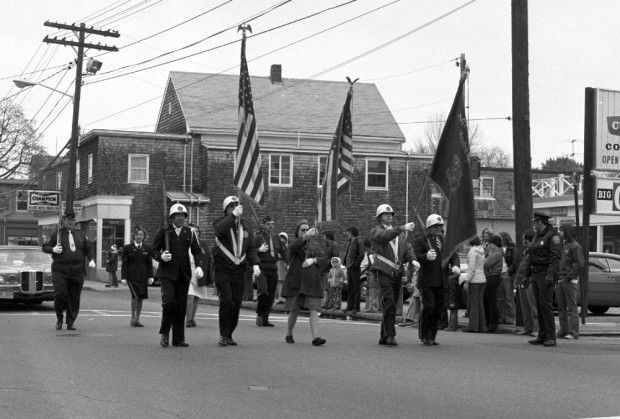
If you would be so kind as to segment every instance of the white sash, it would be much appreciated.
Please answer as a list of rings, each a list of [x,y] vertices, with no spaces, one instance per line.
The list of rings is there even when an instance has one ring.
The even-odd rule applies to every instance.
[[[230,233],[233,250],[233,254],[221,243],[217,237],[215,239],[216,244],[220,249],[235,265],[239,265],[246,259],[246,254],[240,255],[242,251],[243,245],[243,239],[244,237],[242,224],[240,222],[238,230],[238,241],[235,237],[234,232],[232,228],[230,229]]]

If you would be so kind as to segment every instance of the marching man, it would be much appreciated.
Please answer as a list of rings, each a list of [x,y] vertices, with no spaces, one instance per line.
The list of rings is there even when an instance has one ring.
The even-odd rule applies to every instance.
[[[214,221],[215,245],[213,255],[215,275],[215,283],[218,289],[220,302],[219,309],[220,346],[236,346],[237,342],[233,340],[232,335],[238,323],[239,314],[244,290],[244,276],[248,266],[252,264],[253,274],[257,278],[261,273],[252,231],[248,223],[242,219],[243,209],[236,196],[227,196],[223,202],[224,216]]]
[[[405,263],[411,263],[416,271],[420,267],[415,258],[411,245],[406,242],[405,231],[413,231],[415,226],[413,222],[397,227],[392,226],[394,212],[391,206],[387,204],[381,204],[376,211],[376,218],[379,224],[372,229],[370,239],[375,253],[372,268],[376,273],[381,291],[383,306],[383,316],[379,344],[381,345],[396,346],[395,335],[396,304],[402,285],[402,279]]]

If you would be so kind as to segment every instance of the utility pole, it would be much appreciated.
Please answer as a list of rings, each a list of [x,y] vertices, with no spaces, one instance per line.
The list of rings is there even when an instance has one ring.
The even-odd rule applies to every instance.
[[[85,42],[85,34],[91,34],[117,38],[121,35],[117,31],[99,30],[92,27],[88,28],[83,22],[78,26],[74,24],[70,25],[47,21],[43,25],[57,29],[70,30],[78,37],[78,41],[46,37],[42,42],[59,45],[77,47],[75,90],[73,98],[73,114],[71,136],[69,148],[69,165],[67,181],[66,204],[66,209],[73,209],[74,205],[75,179],[76,157],[79,135],[79,111],[81,95],[83,58],[85,48],[98,50],[113,51],[115,52],[119,50],[114,46],[88,43]]]
[[[527,0],[512,0],[511,7],[512,35],[512,109],[513,131],[513,163],[514,169],[513,173],[516,231],[517,256],[519,260],[523,250],[521,238],[524,232],[531,229],[532,207],[531,162],[530,132],[528,62],[529,58],[528,47],[528,15]]]

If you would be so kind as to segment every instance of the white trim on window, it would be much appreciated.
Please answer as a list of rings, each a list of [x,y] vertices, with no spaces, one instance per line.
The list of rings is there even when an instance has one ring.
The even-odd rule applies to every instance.
[[[289,187],[293,187],[293,154],[269,154],[269,169],[268,173],[269,179],[269,186]],[[287,158],[288,160],[288,168],[285,167]],[[275,161],[276,157],[278,161]],[[277,165],[277,167],[273,167]]]
[[[474,199],[481,200],[495,200],[494,182],[494,178],[490,177],[481,177],[478,179],[472,179],[473,185]]]
[[[387,190],[389,187],[389,159],[385,158],[381,158],[367,157],[365,163],[365,190]],[[374,162],[385,163],[385,168],[383,173],[376,171],[370,173],[370,176],[372,176],[372,181],[375,182],[383,175],[385,179],[384,186],[369,185],[369,162]]]
[[[323,178],[322,180],[321,174],[321,170],[324,178],[327,164],[328,155],[320,155],[318,156],[317,157],[317,186],[318,188],[322,188]],[[323,164],[321,163],[323,160]]]
[[[128,183],[143,184],[149,184],[149,154],[128,154]],[[138,163],[143,163],[139,165]]]
[[[76,160],[75,173],[75,187],[76,189],[80,187],[80,163],[79,159]]]
[[[91,184],[93,180],[93,154],[89,154],[88,157],[88,165],[87,178],[88,176],[87,183],[90,184]]]
[[[62,186],[62,171],[58,171],[57,173],[56,182],[56,189],[61,190]]]

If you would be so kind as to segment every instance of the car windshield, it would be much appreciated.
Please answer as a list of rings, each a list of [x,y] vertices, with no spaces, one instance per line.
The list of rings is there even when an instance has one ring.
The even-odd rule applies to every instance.
[[[607,272],[609,271],[608,267],[607,260],[606,258],[596,257],[591,257],[589,260],[590,269],[588,270],[603,271]]]
[[[48,255],[37,249],[0,249],[0,264],[13,266],[17,265],[40,264],[47,264],[51,263],[51,257]]]
[[[620,272],[620,260],[609,258],[607,258],[607,260],[609,264],[611,272]]]

